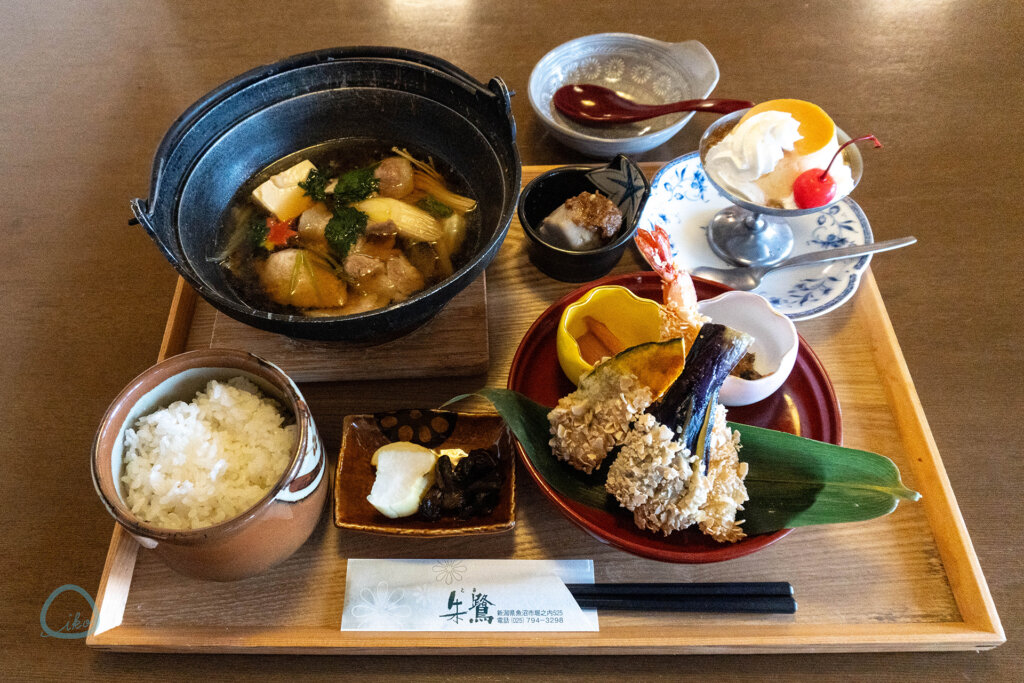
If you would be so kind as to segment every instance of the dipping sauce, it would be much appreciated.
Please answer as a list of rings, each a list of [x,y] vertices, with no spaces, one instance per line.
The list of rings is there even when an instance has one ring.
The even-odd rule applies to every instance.
[[[747,352],[736,365],[730,374],[745,380],[758,380],[769,375],[758,372],[755,368],[756,360],[756,355],[752,352]]]

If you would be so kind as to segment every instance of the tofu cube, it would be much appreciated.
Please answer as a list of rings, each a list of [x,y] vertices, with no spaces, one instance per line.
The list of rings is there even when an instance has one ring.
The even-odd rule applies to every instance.
[[[298,216],[314,204],[314,200],[305,193],[298,183],[306,180],[310,171],[316,168],[310,161],[305,160],[272,177],[255,189],[252,193],[253,198],[262,206],[282,221],[289,221]]]

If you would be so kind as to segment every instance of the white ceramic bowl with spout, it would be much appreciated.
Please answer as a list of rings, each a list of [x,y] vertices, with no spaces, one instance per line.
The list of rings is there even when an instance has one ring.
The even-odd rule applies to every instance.
[[[597,84],[612,89],[640,103],[661,104],[708,97],[719,80],[719,70],[713,57],[704,45],[694,40],[670,43],[628,33],[607,33],[585,36],[563,43],[546,54],[532,70],[528,87],[530,104],[543,124],[558,141],[589,156],[608,159],[618,154],[638,154],[667,142],[691,119],[693,112],[676,113],[630,124],[596,127],[572,121],[557,111],[553,103],[554,92],[564,85],[575,83]]]

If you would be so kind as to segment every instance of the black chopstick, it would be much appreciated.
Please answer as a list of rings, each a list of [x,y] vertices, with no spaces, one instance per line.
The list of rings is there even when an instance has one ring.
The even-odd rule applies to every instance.
[[[581,608],[598,609],[616,609],[642,611],[665,611],[727,613],[767,613],[794,614],[798,606],[792,595],[792,586],[785,582],[737,582],[733,583],[622,583],[600,584],[566,584]]]
[[[721,595],[752,595],[775,596],[793,596],[793,586],[787,582],[718,582],[716,583],[607,583],[585,584],[566,584],[567,589],[576,597],[608,594],[618,596],[628,595],[673,596],[698,595],[704,596]]]

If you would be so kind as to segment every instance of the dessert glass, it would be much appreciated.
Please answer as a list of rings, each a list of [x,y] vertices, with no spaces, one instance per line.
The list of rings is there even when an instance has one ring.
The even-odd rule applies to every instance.
[[[718,212],[707,225],[707,237],[712,250],[722,259],[737,266],[767,266],[780,262],[791,253],[793,245],[793,233],[786,219],[823,211],[846,196],[837,194],[827,205],[805,209],[787,209],[757,204],[738,196],[717,181],[704,162],[709,149],[722,140],[748,110],[744,109],[720,118],[705,131],[699,143],[699,153],[706,176],[719,193],[735,205]],[[842,151],[844,161],[850,166],[854,188],[858,184],[863,172],[863,159],[855,145],[851,145]],[[842,144],[851,138],[836,126],[838,142]]]

